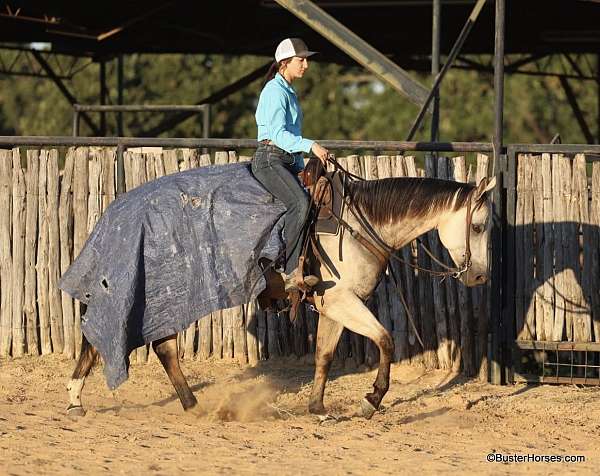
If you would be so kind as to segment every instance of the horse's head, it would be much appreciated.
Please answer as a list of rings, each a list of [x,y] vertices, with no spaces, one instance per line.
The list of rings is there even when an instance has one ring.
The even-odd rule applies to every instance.
[[[465,263],[467,247],[471,248],[470,253],[471,266],[459,278],[467,286],[474,286],[484,284],[489,276],[488,247],[491,228],[491,204],[489,198],[489,192],[494,188],[496,181],[495,177],[491,179],[482,179],[478,186],[472,190],[470,197],[462,207],[454,211],[438,225],[440,240],[447,249],[457,267],[463,267]],[[469,213],[471,217],[467,235],[467,225],[469,221]]]

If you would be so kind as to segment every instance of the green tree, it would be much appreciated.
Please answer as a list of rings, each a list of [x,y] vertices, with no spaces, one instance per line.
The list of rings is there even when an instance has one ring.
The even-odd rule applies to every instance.
[[[294,86],[298,92],[305,116],[304,135],[316,139],[404,140],[418,112],[417,107],[361,68],[311,62],[307,75]],[[124,104],[193,104],[233,82],[266,62],[269,58],[250,56],[190,55],[143,55],[127,55],[125,62]],[[505,86],[505,142],[548,142],[556,132],[560,133],[564,142],[586,142],[557,78],[521,76],[507,76]],[[4,76],[0,90],[0,128],[3,134],[28,135],[71,135],[72,108],[51,80]],[[441,89],[440,139],[446,141],[490,141],[493,133],[494,94],[491,74],[453,69],[448,72]],[[256,82],[211,107],[211,136],[216,137],[256,137],[254,113],[262,81]],[[85,104],[99,104],[98,64],[93,63],[65,83],[79,101]],[[597,131],[598,87],[594,82],[569,80],[592,131]],[[153,113],[126,113],[124,117],[125,135],[137,135],[159,124],[165,115]],[[201,116],[194,116],[161,135],[175,137],[193,137],[202,135]],[[107,72],[110,103],[116,104],[116,61],[107,62]],[[430,140],[428,118],[417,133],[416,140]],[[116,115],[107,114],[109,135],[116,135]],[[431,84],[431,76],[414,74],[422,84]],[[90,131],[82,122],[82,135],[89,135]],[[560,70],[560,60],[554,60],[553,69]],[[95,122],[99,123],[99,115],[91,113]]]

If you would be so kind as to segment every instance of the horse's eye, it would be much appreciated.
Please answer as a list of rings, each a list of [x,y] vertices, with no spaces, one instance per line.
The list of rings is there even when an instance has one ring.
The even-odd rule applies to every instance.
[[[482,232],[483,231],[483,227],[484,226],[475,224],[471,226],[473,227],[472,228],[473,232],[478,234]]]

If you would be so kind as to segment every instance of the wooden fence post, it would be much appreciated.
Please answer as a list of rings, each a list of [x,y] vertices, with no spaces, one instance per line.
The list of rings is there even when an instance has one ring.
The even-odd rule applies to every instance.
[[[25,200],[25,179],[23,170],[21,164],[20,151],[16,147],[13,151],[13,202],[12,213],[13,225],[12,242],[13,246],[12,257],[12,284],[13,288],[12,319],[13,342],[12,349],[12,353],[13,357],[19,357],[24,355],[25,351],[24,318],[24,291],[25,269],[25,221],[26,217],[25,213],[26,209]]]
[[[545,242],[543,216],[544,201],[543,200],[543,178],[542,173],[537,172],[541,169],[541,156],[535,154],[532,158],[534,172],[532,178],[533,200],[533,222],[531,225],[534,231],[534,237],[535,275],[532,289],[534,293],[531,297],[535,315],[535,334],[537,340],[546,340],[545,330],[543,293],[544,283],[544,247],[543,243]]]
[[[563,189],[563,181],[561,176],[564,171],[564,160],[562,156],[558,154],[552,154],[552,183],[554,220],[555,226],[554,230],[555,236],[555,269],[560,270],[564,270],[565,257],[563,251],[563,236],[566,232],[564,228],[566,211]],[[563,272],[558,272],[555,276],[555,313],[554,324],[552,332],[552,341],[561,341],[564,332],[565,314],[565,277]],[[569,170],[569,179],[571,174]]]
[[[592,311],[594,338],[595,342],[600,342],[600,294],[598,290],[600,287],[600,254],[596,245],[592,249],[592,254],[591,258],[593,271],[590,278],[590,288],[596,292],[592,293],[590,304]],[[592,184],[590,210],[590,241],[597,244],[600,240],[600,162],[594,162],[592,166]]]
[[[101,156],[102,166],[102,182],[103,186],[102,199],[102,213],[106,210],[109,204],[115,199],[116,191],[115,171],[116,157],[116,148],[105,148]]]
[[[0,210],[7,211],[4,213],[0,213],[0,356],[9,356],[12,339],[12,330],[11,326],[12,318],[12,295],[13,291],[12,280],[12,251],[11,246],[12,224],[12,152],[9,150],[0,150]]]
[[[531,229],[533,225],[533,212],[531,186],[532,178],[530,163],[532,158],[526,154],[519,154],[517,158],[517,190],[515,230],[516,254],[516,317],[517,339],[522,340],[532,339],[534,335],[529,316],[528,290],[530,286],[530,281],[533,277],[533,245],[532,241],[533,233]]]
[[[73,194],[74,231],[73,250],[73,257],[78,256],[88,236],[88,216],[87,207],[89,183],[88,180],[88,172],[89,150],[87,147],[81,147],[76,150],[74,169]],[[81,330],[81,305],[76,303],[75,308],[74,328],[75,350],[75,357],[78,358],[80,353],[82,337]]]
[[[66,272],[72,261],[73,241],[73,216],[74,216],[72,191],[73,187],[74,172],[75,148],[69,148],[66,155],[61,184],[59,203],[60,258],[61,274]],[[61,292],[64,336],[64,344],[63,353],[70,358],[74,358],[75,352],[74,321],[74,303],[72,298],[67,293]]]
[[[479,381],[488,382],[489,364],[487,355],[488,347],[489,309],[487,305],[488,299],[487,286],[482,286],[472,290],[473,316],[477,319],[476,326],[477,331],[476,348],[476,367],[478,370]],[[478,154],[476,155],[477,164],[475,181],[477,185],[483,178],[488,177],[489,159],[488,155]]]
[[[545,340],[552,340],[554,321],[554,305],[555,301],[554,294],[555,289],[553,268],[555,239],[553,227],[552,175],[550,154],[542,154],[541,161],[541,173],[535,173],[541,177],[541,186],[542,190],[538,194],[538,200],[541,192],[542,205],[541,216],[537,219],[541,219],[543,224],[540,237],[543,239],[542,261],[537,264],[539,274],[544,278],[542,294],[542,301],[543,323],[544,327],[543,336]]]
[[[256,365],[259,359],[258,330],[259,313],[264,312],[259,309],[255,300],[253,300],[245,307],[247,350],[249,365]]]
[[[278,325],[279,321],[277,316],[272,310],[266,310],[266,323],[268,346],[268,355],[269,359],[277,357],[282,355],[279,345],[278,336]]]
[[[590,221],[588,203],[589,202],[585,155],[577,154],[574,159],[572,168],[573,172],[572,186],[573,196],[570,217],[571,227],[575,235],[571,240],[571,264],[574,276],[571,280],[572,286],[572,293],[571,297],[573,310],[573,339],[577,342],[592,342],[592,330],[590,306],[592,290],[589,284],[589,277],[593,272],[591,266],[591,251],[598,243],[591,240],[589,229]],[[581,225],[583,238],[582,242],[583,246],[580,250],[579,229]],[[580,255],[583,255],[583,268],[581,264]]]
[[[38,247],[36,263],[37,277],[38,309],[39,316],[40,336],[41,351],[42,355],[46,355],[52,352],[50,330],[49,300],[48,295],[49,278],[48,271],[48,238],[49,228],[47,198],[47,190],[48,150],[41,150],[39,157],[40,162],[39,167],[39,180],[38,209],[39,224],[38,231]]]
[[[258,350],[259,360],[266,360],[268,357],[268,344],[267,315],[267,311],[262,311],[257,314],[258,321],[257,322]]]
[[[36,275],[35,263],[36,259],[36,248],[38,209],[38,202],[37,198],[38,192],[39,162],[39,150],[27,150],[26,195],[26,233],[25,237],[26,241],[25,246],[25,287],[24,310],[26,317],[26,329],[27,349],[28,355],[39,355],[38,318],[37,310]]]
[[[58,283],[60,275],[60,244],[59,221],[59,181],[58,152],[55,148],[49,151],[48,160],[48,211],[47,215],[48,219],[48,281],[50,322],[52,347],[54,353],[62,353],[64,349],[64,334],[62,308],[60,291],[58,287]]]

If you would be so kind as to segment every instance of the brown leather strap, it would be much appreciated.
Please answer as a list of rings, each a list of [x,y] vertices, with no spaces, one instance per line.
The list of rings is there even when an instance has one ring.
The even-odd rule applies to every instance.
[[[467,201],[466,232],[465,255],[463,263],[460,267],[450,267],[440,261],[420,242],[420,244],[428,255],[445,271],[438,271],[431,269],[423,268],[417,265],[405,261],[397,256],[389,246],[377,235],[368,222],[359,210],[352,206],[344,195],[344,200],[349,210],[363,227],[372,241],[365,238],[357,232],[346,222],[334,214],[333,215],[344,228],[348,229],[355,238],[380,259],[380,257],[387,253],[388,258],[390,257],[417,270],[427,272],[435,276],[445,278],[449,276],[458,278],[471,267],[470,230],[474,208],[472,205],[472,194],[476,192],[473,190],[469,195]],[[370,246],[366,245],[367,242]]]
[[[387,250],[383,250],[371,241],[366,238],[356,230],[352,228],[352,226],[340,217],[336,216],[332,209],[326,205],[325,208],[328,208],[332,214],[340,224],[343,228],[348,230],[353,238],[356,240],[376,257],[382,266],[386,264],[390,256]]]

